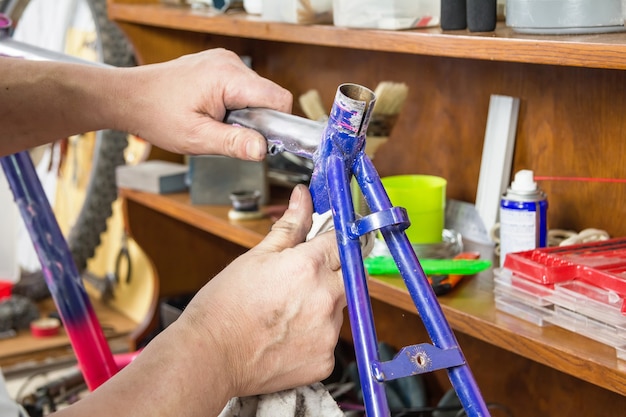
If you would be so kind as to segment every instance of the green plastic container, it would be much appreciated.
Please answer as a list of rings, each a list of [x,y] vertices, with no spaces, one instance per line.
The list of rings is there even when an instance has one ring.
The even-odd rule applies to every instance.
[[[411,226],[405,231],[410,242],[416,244],[432,244],[441,242],[444,224],[447,181],[442,177],[427,175],[400,175],[381,178],[382,183],[393,205],[403,207],[407,210]]]

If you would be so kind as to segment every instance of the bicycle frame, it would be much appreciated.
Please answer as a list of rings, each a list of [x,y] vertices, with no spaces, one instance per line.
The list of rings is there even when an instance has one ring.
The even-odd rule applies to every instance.
[[[445,368],[467,414],[471,416],[489,416],[488,410],[450,327],[404,231],[410,224],[405,208],[392,206],[372,163],[364,151],[369,118],[376,98],[370,90],[354,84],[343,84],[339,88],[318,148],[310,157],[316,163],[310,186],[316,212],[321,213],[332,210],[343,273],[349,314],[366,411],[369,417],[381,417],[390,415],[383,382]],[[68,248],[27,153],[22,152],[0,160],[39,257],[47,283],[66,329],[89,388],[94,389],[116,373],[119,368],[107,344]],[[359,237],[380,229],[434,345],[424,343],[403,348],[392,361],[379,362],[377,342]],[[350,180],[355,176],[372,213],[360,219],[356,218],[350,190]],[[0,36],[0,54],[6,44],[31,53],[33,48]],[[41,50],[46,59],[68,60],[66,56]],[[256,121],[247,126],[263,131],[262,122]],[[300,139],[296,136],[288,139],[297,145]],[[310,121],[292,116],[297,119],[308,125]]]
[[[315,168],[310,185],[316,212],[321,213],[332,210],[338,243],[355,351],[366,410],[368,417],[382,417],[390,414],[384,390],[384,382],[440,369],[447,369],[449,377],[468,416],[488,416],[489,412],[431,286],[404,231],[410,224],[406,210],[400,207],[393,207],[374,166],[364,150],[368,123],[376,99],[374,93],[363,87],[352,84],[344,84],[338,88],[318,153],[314,156]],[[405,347],[390,361],[379,362],[378,347],[359,238],[376,230],[380,231],[395,261],[433,344],[421,344]],[[356,179],[372,214],[356,219],[350,188],[352,175]]]
[[[225,121],[255,129],[268,138],[270,150],[287,151],[314,160],[314,169],[310,185],[315,211],[320,214],[332,210],[340,257],[359,376],[367,415],[371,417],[381,417],[390,415],[383,382],[445,368],[468,416],[488,416],[489,412],[431,286],[404,231],[410,224],[406,210],[400,207],[393,207],[372,162],[364,152],[367,128],[376,97],[370,89],[354,84],[344,84],[338,88],[327,125],[321,128],[319,124],[306,119],[278,115],[271,111],[259,109],[244,112],[232,111]],[[379,362],[378,347],[359,238],[376,230],[380,231],[400,272],[433,344],[421,344],[405,347],[391,361]],[[356,219],[350,186],[352,176],[356,179],[372,214]],[[322,137],[317,140],[317,149],[311,153],[310,148],[316,134]],[[301,130],[294,129],[294,125],[300,124]]]

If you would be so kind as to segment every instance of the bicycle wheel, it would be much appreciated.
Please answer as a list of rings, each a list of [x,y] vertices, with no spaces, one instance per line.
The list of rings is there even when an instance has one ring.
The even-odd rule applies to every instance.
[[[84,271],[90,258],[94,255],[96,248],[100,245],[101,235],[107,228],[107,219],[112,215],[112,204],[117,198],[117,189],[115,181],[115,170],[117,166],[125,164],[124,151],[128,142],[128,133],[119,131],[105,130],[95,133],[94,155],[91,161],[91,169],[84,199],[81,208],[66,237],[74,260],[79,270]],[[66,0],[73,13],[81,7],[83,11],[88,7],[95,31],[95,42],[88,46],[94,50],[96,61],[115,66],[132,66],[136,65],[132,47],[120,29],[108,19],[106,9],[106,0]],[[0,0],[0,11],[8,15],[15,23],[15,34],[19,32],[22,17],[26,22],[29,7],[35,7],[38,0]],[[64,34],[59,35],[64,39],[67,35],[69,20],[65,22]]]
[[[128,133],[110,130],[105,130],[96,133],[96,149],[91,176],[85,200],[79,215],[68,237],[68,243],[77,266],[81,271],[85,269],[87,262],[94,254],[95,250],[100,243],[100,236],[107,228],[106,222],[112,212],[111,205],[117,198],[117,187],[115,181],[115,170],[117,166],[125,164],[124,151],[128,142]],[[106,0],[81,0],[87,2],[90,7],[94,20],[101,53],[100,61],[113,66],[135,66],[134,54],[128,41],[116,25],[108,19],[106,11]]]

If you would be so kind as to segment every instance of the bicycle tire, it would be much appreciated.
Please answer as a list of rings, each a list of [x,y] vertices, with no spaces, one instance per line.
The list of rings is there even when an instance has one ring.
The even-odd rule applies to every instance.
[[[117,198],[117,186],[115,180],[115,170],[117,166],[125,164],[124,151],[128,143],[128,133],[114,130],[103,130],[96,133],[96,149],[93,166],[85,200],[77,219],[71,230],[67,239],[74,260],[79,271],[84,271],[90,258],[94,256],[96,248],[100,245],[100,237],[107,227],[107,221],[112,213],[112,204]],[[101,59],[103,63],[118,67],[127,67],[136,65],[133,49],[125,36],[117,26],[108,19],[106,8],[106,0],[86,0],[91,9],[101,49]]]
[[[114,130],[97,131],[92,167],[84,201],[74,224],[66,237],[74,261],[80,273],[85,271],[88,260],[92,258],[101,242],[101,235],[107,230],[107,221],[112,213],[112,205],[117,198],[117,188],[115,180],[115,170],[117,166],[125,164],[124,151],[128,143],[128,133]],[[116,24],[108,19],[106,0],[84,0],[89,7],[95,25],[99,62],[118,67],[136,66],[134,50],[126,37]],[[6,14],[17,24],[30,0],[0,0],[0,11]],[[32,298],[41,299],[48,295],[45,289],[25,288],[21,291],[17,285],[18,293],[23,291]],[[25,283],[25,287],[33,284],[33,275],[41,275],[38,270],[35,274],[26,274],[29,283]]]

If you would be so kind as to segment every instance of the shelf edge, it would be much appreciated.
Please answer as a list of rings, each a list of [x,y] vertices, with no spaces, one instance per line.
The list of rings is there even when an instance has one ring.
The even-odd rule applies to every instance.
[[[109,17],[115,21],[163,28],[261,40],[295,43],[327,47],[339,47],[382,52],[399,53],[467,59],[606,69],[626,70],[626,36],[622,34],[553,36],[534,37],[515,33],[509,28],[500,25],[495,32],[474,34],[467,32],[443,32],[437,28],[433,28],[398,31],[341,28],[330,25],[297,25],[263,21],[256,17],[249,17],[242,14],[228,15],[212,15],[205,13],[194,12],[190,9],[159,5],[109,3]]]

